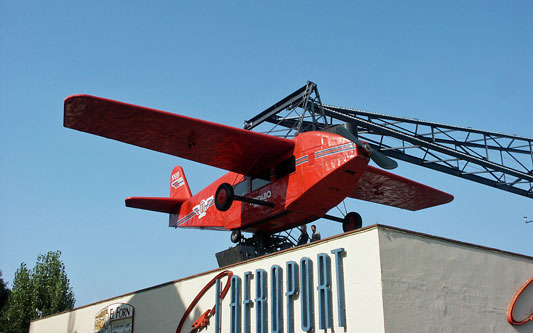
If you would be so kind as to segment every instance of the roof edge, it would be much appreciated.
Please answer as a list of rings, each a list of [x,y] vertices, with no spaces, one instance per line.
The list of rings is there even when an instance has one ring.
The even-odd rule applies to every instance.
[[[375,224],[363,228],[336,235],[317,241],[298,246],[259,257],[254,258],[227,266],[214,269],[182,278],[166,282],[106,299],[94,302],[65,311],[57,313],[44,317],[35,319],[30,322],[34,322],[92,306],[100,303],[109,302],[121,298],[159,288],[187,280],[227,269],[271,257],[295,251],[305,248],[317,246],[318,244],[325,243],[341,238],[350,236],[354,234],[363,233],[375,230],[393,231],[446,242],[497,253],[516,256],[531,260],[533,260],[533,256],[512,252],[466,242],[455,240],[448,238],[433,235],[392,226],[380,224]]]

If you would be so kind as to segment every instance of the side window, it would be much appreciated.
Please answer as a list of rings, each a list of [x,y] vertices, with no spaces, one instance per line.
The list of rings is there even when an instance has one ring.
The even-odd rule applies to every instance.
[[[246,195],[249,191],[248,190],[248,186],[249,182],[247,178],[244,179],[244,180],[237,184],[233,186],[234,188],[234,194],[237,195],[242,196]]]
[[[270,169],[268,169],[252,177],[252,184],[251,182],[252,187],[252,191],[254,191],[270,183],[270,176],[271,174]]]
[[[292,157],[283,161],[279,163],[275,166],[275,177],[278,179],[282,178],[285,176],[290,174],[296,170],[295,167],[295,158],[293,155]]]

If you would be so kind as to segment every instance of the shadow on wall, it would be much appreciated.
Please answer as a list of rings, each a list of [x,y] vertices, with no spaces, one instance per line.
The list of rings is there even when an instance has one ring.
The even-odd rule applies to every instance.
[[[160,286],[151,288],[144,291],[138,292],[133,295],[127,303],[135,308],[134,332],[175,332],[180,319],[186,308],[179,294],[175,283],[171,282]]]
[[[75,326],[76,313],[75,311],[71,311],[69,314],[68,325],[68,332],[71,333],[77,333],[77,329],[76,331]]]
[[[185,311],[185,306],[179,294],[175,282],[171,282],[138,291],[130,295],[121,296],[88,306],[94,308],[94,314],[77,313],[84,309],[81,309],[69,312],[68,323],[67,329],[69,333],[77,333],[80,329],[80,325],[84,325],[82,331],[88,331],[93,332],[96,328],[95,323],[100,320],[99,326],[102,333],[114,332],[117,328],[119,332],[175,332],[180,319]],[[132,320],[127,315],[122,318],[115,311],[120,304],[127,304],[133,307],[133,330],[130,330],[129,322]],[[109,320],[108,306],[113,305],[110,309],[114,309],[117,317],[113,320]],[[126,305],[121,308],[125,308],[132,309]]]

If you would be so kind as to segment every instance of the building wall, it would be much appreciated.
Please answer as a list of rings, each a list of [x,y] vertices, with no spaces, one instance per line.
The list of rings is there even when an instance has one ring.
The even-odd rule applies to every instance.
[[[370,228],[358,232],[292,249],[225,268],[243,280],[245,271],[254,273],[250,287],[251,299],[255,299],[256,295],[255,281],[257,268],[265,270],[268,278],[267,299],[268,332],[271,332],[271,291],[272,285],[270,279],[272,266],[279,265],[283,273],[283,296],[286,290],[286,262],[295,260],[300,266],[300,260],[307,256],[313,263],[313,287],[314,325],[318,329],[318,262],[317,257],[319,253],[327,254],[331,261],[331,289],[334,332],[384,332],[378,233],[378,228]],[[220,269],[203,274],[76,309],[72,311],[32,322],[29,332],[94,332],[95,315],[110,304],[127,303],[134,307],[134,332],[175,332],[179,322],[185,310],[200,291],[211,279],[225,269]],[[330,251],[344,247],[343,264],[345,281],[344,285],[346,305],[346,327],[339,327],[339,312],[337,308],[336,258]],[[193,322],[208,309],[212,308],[215,302],[215,287],[213,286],[200,301],[185,324],[183,332],[189,332]],[[223,332],[230,332],[230,292],[222,301],[221,327]],[[300,295],[294,301],[294,332],[301,332],[301,318]],[[287,332],[288,317],[285,295],[281,299],[283,306],[283,332]],[[251,310],[251,332],[256,332],[256,303]],[[201,332],[214,332],[214,316],[206,329]],[[226,278],[222,278],[222,284],[226,284]]]
[[[287,285],[287,261],[296,262],[299,268],[302,257],[312,261],[314,324],[315,332],[327,332],[319,329],[318,280],[318,254],[326,254],[330,261],[333,330],[329,332],[533,332],[533,322],[520,326],[511,326],[506,319],[506,311],[513,296],[526,281],[533,276],[533,258],[498,251],[383,226],[373,226],[361,230],[216,270],[100,302],[32,322],[29,332],[95,332],[95,317],[111,304],[126,303],[134,307],[134,332],[174,332],[187,308],[204,287],[220,272],[228,270],[241,279],[241,297],[238,303],[242,305],[244,290],[243,285],[245,273],[251,272],[250,297],[254,301],[256,297],[257,270],[264,270],[268,281],[266,292],[267,333],[272,331],[272,267],[278,264],[282,273],[282,332],[289,332],[287,325],[292,321],[294,332],[302,332],[302,291],[294,300],[294,316],[288,316],[286,295]],[[346,325],[341,327],[339,323],[337,271],[336,256],[330,251],[344,248],[342,260],[343,267]],[[182,332],[189,332],[193,322],[215,304],[215,286],[207,291],[187,318]],[[221,303],[221,332],[230,332],[230,312],[231,290]],[[256,332],[258,303],[254,303],[250,313],[250,332]],[[520,306],[527,312],[531,310],[533,299],[531,291]],[[215,332],[215,318],[211,317],[208,328],[200,332]],[[223,287],[227,282],[225,276],[221,279]],[[125,322],[129,319],[121,319],[114,324]],[[241,309],[241,324],[244,315]]]
[[[533,322],[520,326],[513,326],[506,321],[506,314],[510,301],[523,284],[533,276],[533,259],[527,257],[437,238],[383,227],[379,233],[385,324],[386,332],[533,332]],[[529,308],[533,307],[533,299],[530,299]]]

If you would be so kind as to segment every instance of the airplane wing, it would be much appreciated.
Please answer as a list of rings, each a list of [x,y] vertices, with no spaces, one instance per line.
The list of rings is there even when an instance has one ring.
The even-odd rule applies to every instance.
[[[356,199],[364,200],[409,210],[414,211],[439,205],[447,203],[453,200],[453,196],[449,194],[411,180],[368,165],[366,170],[361,177],[356,188],[349,196]]]
[[[64,106],[64,126],[70,128],[131,144],[242,174],[251,175],[261,170],[265,165],[286,154],[290,154],[294,147],[294,141],[286,139],[210,122],[148,108],[88,95],[74,95],[65,99]]]

